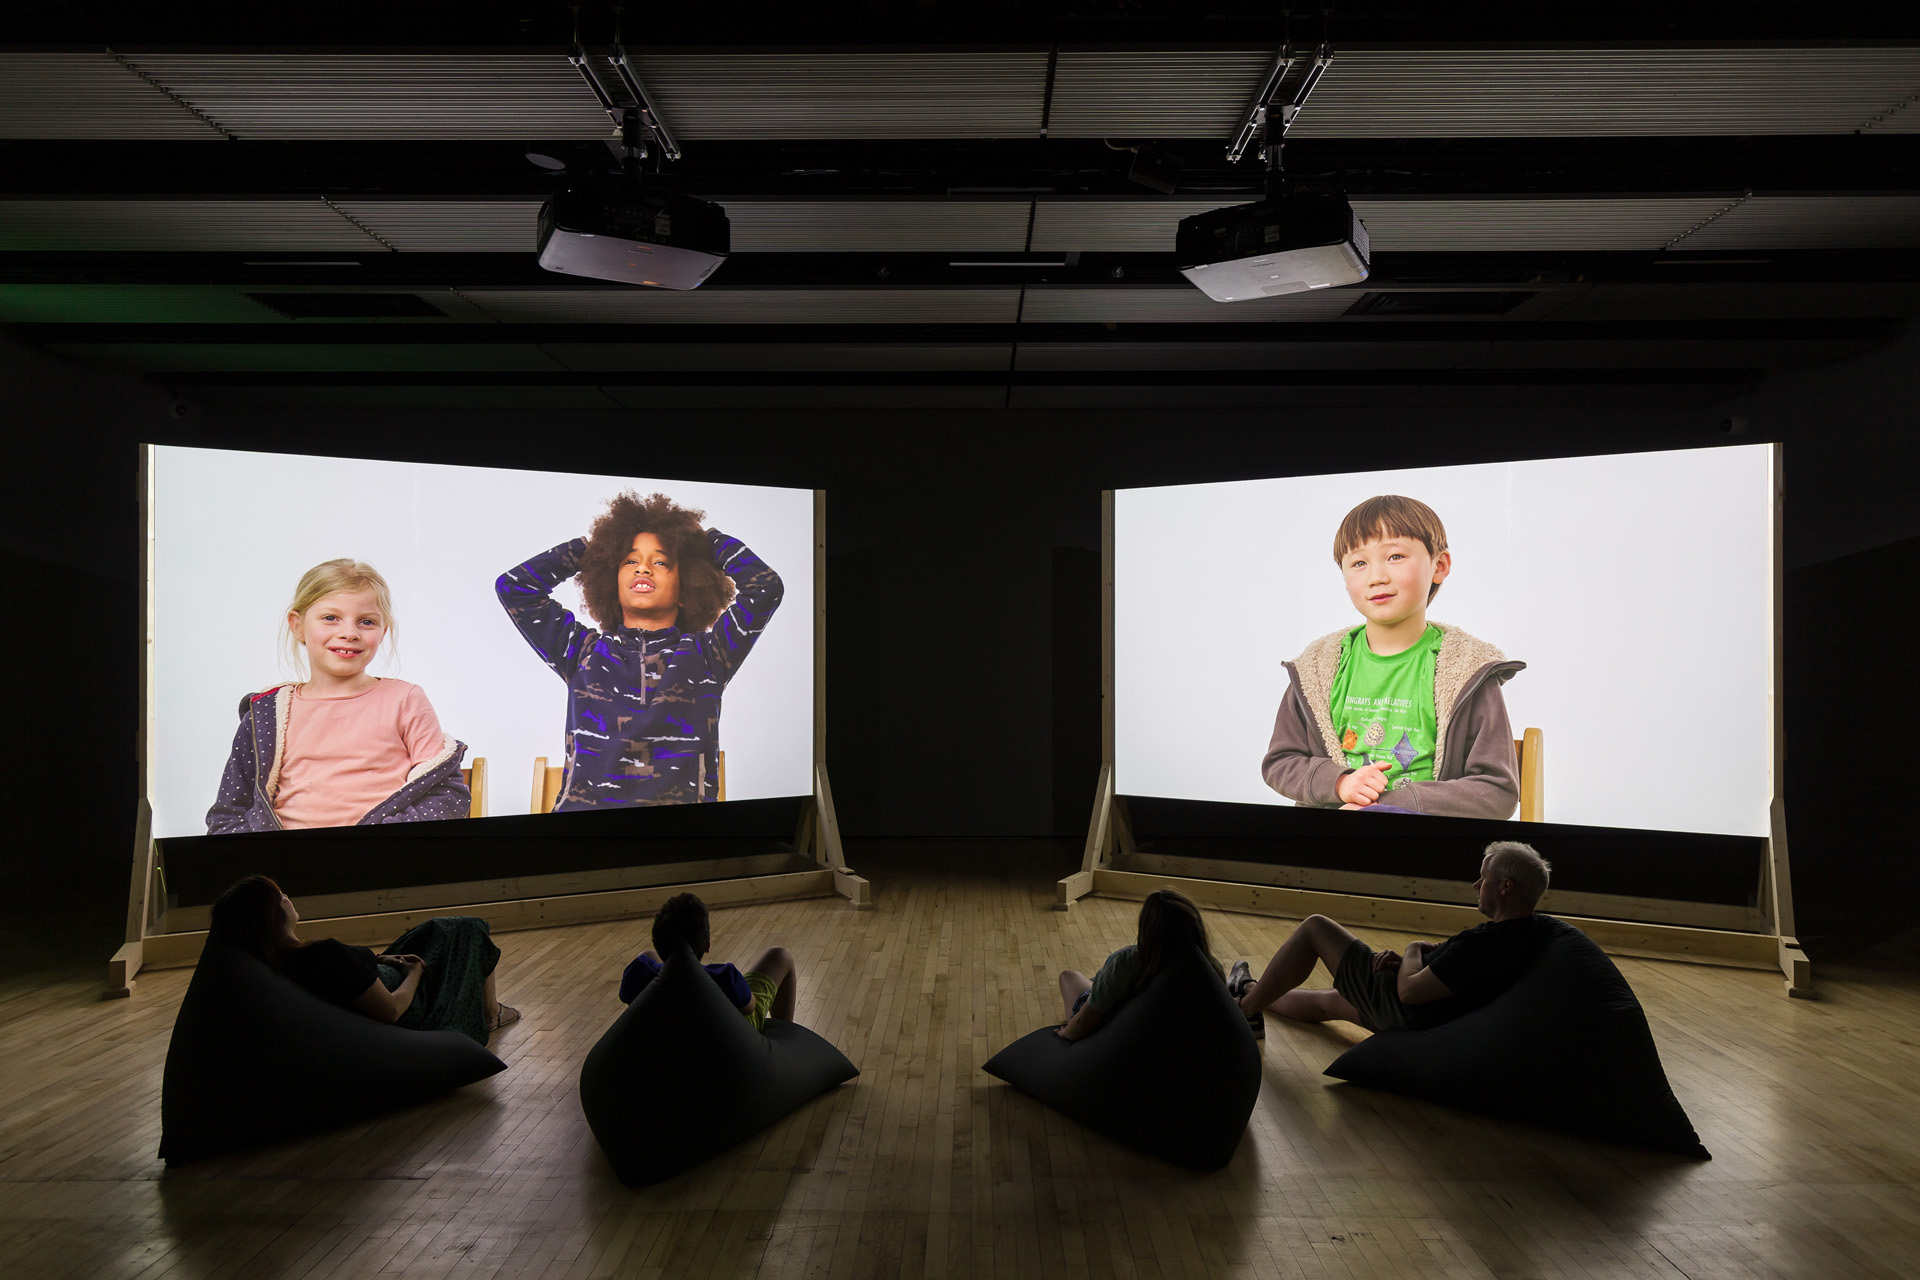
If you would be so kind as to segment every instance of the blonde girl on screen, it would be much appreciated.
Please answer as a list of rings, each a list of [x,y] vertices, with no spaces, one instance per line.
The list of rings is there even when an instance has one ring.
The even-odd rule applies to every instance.
[[[373,676],[368,669],[383,644],[391,644],[395,620],[388,583],[372,566],[346,557],[318,564],[301,576],[286,614],[281,643],[305,679],[273,686],[241,699],[238,727],[216,801],[206,816],[208,834],[426,821],[468,816],[472,798],[459,770],[466,746],[445,735],[423,690],[407,681]]]

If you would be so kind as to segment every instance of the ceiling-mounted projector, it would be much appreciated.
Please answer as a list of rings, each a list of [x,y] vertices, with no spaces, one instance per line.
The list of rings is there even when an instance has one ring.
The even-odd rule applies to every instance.
[[[696,289],[727,258],[730,248],[730,222],[720,206],[688,196],[621,183],[579,182],[565,186],[543,205],[539,216],[538,263],[550,271],[677,290]]]
[[[1260,203],[1222,208],[1182,219],[1177,227],[1176,256],[1182,274],[1215,301],[1232,302],[1358,283],[1369,276],[1369,234],[1345,197],[1337,194],[1277,194]]]

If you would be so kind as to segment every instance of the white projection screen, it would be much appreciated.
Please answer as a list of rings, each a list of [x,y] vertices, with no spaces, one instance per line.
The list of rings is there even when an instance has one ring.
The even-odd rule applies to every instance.
[[[1117,491],[1114,498],[1115,787],[1119,793],[1209,801],[1289,805],[1263,779],[1261,767],[1289,679],[1285,666],[1319,637],[1361,624],[1333,556],[1334,535],[1347,512],[1374,495],[1407,495],[1428,504],[1444,522],[1453,566],[1427,617],[1465,630],[1528,665],[1502,687],[1514,736],[1531,726],[1544,734],[1546,822],[1753,836],[1767,836],[1773,787],[1775,446],[1752,446],[1270,479]]]
[[[736,539],[779,575],[780,599],[725,686],[718,747],[725,752],[727,800],[807,795],[813,790],[814,626],[814,493],[808,490],[154,446],[150,452],[151,604],[148,713],[154,836],[201,836],[233,748],[242,696],[300,677],[283,656],[280,640],[295,587],[306,569],[345,556],[373,565],[390,586],[395,627],[366,670],[419,685],[445,732],[488,761],[488,815],[528,813],[535,757],[565,760],[570,686],[538,657],[496,596],[496,579],[537,554],[581,536],[621,490],[667,494],[678,506],[704,510],[703,524]],[[591,627],[577,584],[569,579],[552,592],[553,599]]]

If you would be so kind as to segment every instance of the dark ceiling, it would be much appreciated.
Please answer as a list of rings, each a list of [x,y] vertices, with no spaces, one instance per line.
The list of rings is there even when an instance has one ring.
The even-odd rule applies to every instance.
[[[765,403],[789,389],[815,403],[1061,405],[1164,402],[1233,388],[1255,404],[1281,386],[1410,395],[1448,387],[1598,387],[1697,404],[1748,389],[1773,372],[1846,359],[1895,340],[1920,305],[1920,45],[1912,5],[1417,6],[1297,5],[1290,32],[1298,45],[1331,31],[1336,58],[1288,137],[1287,170],[1296,186],[1347,191],[1374,236],[1373,278],[1354,288],[1225,306],[1208,302],[1173,270],[1172,229],[1182,215],[1256,198],[1265,181],[1255,158],[1228,165],[1223,149],[1286,31],[1279,6],[1247,4],[870,2],[832,9],[751,4],[624,16],[624,38],[684,157],[649,161],[646,180],[722,203],[732,219],[735,253],[705,289],[682,295],[555,277],[533,264],[533,217],[554,179],[526,158],[532,148],[586,171],[612,167],[611,123],[566,61],[572,18],[565,4],[142,6],[43,4],[11,16],[0,79],[0,320],[16,338],[64,356],[137,370],[192,394],[358,394],[364,401],[423,403],[506,387],[558,404]],[[1128,179],[1144,142],[1182,161],[1170,195]],[[588,3],[580,29],[610,85],[614,13]]]

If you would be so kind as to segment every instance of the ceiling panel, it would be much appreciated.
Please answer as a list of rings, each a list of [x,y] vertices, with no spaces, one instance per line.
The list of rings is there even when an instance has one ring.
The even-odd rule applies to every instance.
[[[1023,324],[1093,323],[1246,322],[1324,321],[1339,318],[1361,295],[1359,290],[1331,289],[1237,303],[1217,303],[1195,288],[1159,289],[1064,289],[1028,288],[1021,318]]]
[[[1183,218],[1236,202],[1214,198],[1203,200],[1175,200],[1143,199],[1095,201],[1037,201],[1033,225],[1033,250],[1041,252],[1070,251],[1103,252],[1172,252],[1176,225]]]
[[[1686,236],[1675,248],[1691,250],[1909,248],[1920,247],[1920,195],[1751,197]]]
[[[1018,313],[1019,289],[899,290],[698,290],[684,293],[636,288],[548,290],[462,290],[462,295],[503,323],[667,324],[671,323],[888,324],[1012,324]]]
[[[1470,252],[1564,250],[1607,251],[1653,251],[1661,248],[1735,202],[1733,197],[1691,198],[1433,199],[1385,200],[1354,200],[1354,208],[1368,228],[1373,252]]]
[[[127,53],[130,63],[239,138],[426,139],[558,139],[607,137],[612,124],[562,53],[548,54],[369,54]]]
[[[0,137],[15,139],[84,139],[93,138],[223,140],[220,131],[107,53],[34,53],[0,52]]]
[[[1047,129],[1051,137],[1164,138],[1220,137],[1223,146],[1240,121],[1276,52],[1270,48],[1166,51],[1060,50]]]
[[[1865,48],[1739,48],[1440,50],[1342,48],[1289,134],[1290,138],[1375,137],[1841,134],[1854,132],[1920,91],[1920,46]]]
[[[790,52],[635,55],[635,63],[647,90],[672,131],[683,141],[726,138],[970,138],[1039,136],[1045,95],[1046,51],[997,52]]]
[[[401,252],[532,253],[536,249],[539,200],[477,201],[409,201],[339,200],[336,207]]]
[[[244,200],[0,200],[0,251],[42,250],[93,251],[235,252],[247,250],[353,252],[378,251],[380,247],[372,237],[318,199]]]
[[[1920,132],[1920,91],[1916,93],[1901,103],[1869,121],[1863,128],[1864,133],[1908,134]]]
[[[724,205],[732,226],[732,249],[737,252],[1018,252],[1025,248],[1029,214],[1028,201],[732,201]]]

